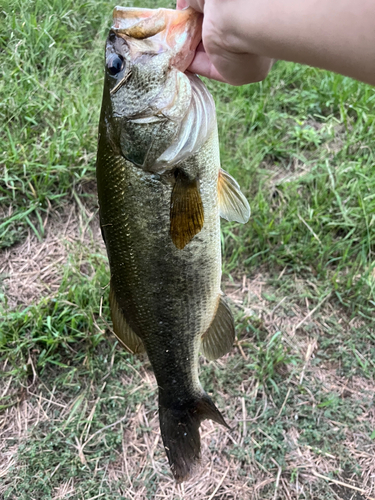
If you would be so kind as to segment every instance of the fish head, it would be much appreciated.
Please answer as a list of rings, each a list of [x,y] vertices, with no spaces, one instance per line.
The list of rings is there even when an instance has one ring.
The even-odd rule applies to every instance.
[[[113,15],[113,24],[106,43],[106,70],[102,112],[102,117],[108,130],[110,143],[116,148],[120,154],[140,168],[154,172],[162,172],[176,164],[191,151],[186,149],[187,135],[186,125],[192,127],[192,109],[197,107],[194,103],[194,87],[204,87],[198,78],[184,73],[194,57],[196,48],[201,39],[202,15],[191,8],[178,11],[170,9],[148,9],[115,7]]]
[[[131,8],[115,7],[113,14],[113,23],[112,30],[129,42],[131,57],[134,62],[140,56],[145,55],[149,58],[159,56],[160,71],[166,71],[168,66],[175,67],[184,73],[192,61],[197,46],[201,40],[202,22],[202,15],[190,7],[184,10]],[[143,65],[146,61],[147,57],[138,62]]]

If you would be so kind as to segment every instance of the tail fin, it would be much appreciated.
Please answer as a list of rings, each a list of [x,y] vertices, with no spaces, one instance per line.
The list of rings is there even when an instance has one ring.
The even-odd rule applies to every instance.
[[[201,446],[200,441],[199,427],[201,422],[206,419],[210,419],[229,428],[221,414],[207,394],[203,393],[202,396],[179,407],[165,407],[160,403],[159,410],[159,414],[161,433],[164,445],[172,472],[177,482],[180,483],[190,478],[194,473],[200,461],[200,450]]]

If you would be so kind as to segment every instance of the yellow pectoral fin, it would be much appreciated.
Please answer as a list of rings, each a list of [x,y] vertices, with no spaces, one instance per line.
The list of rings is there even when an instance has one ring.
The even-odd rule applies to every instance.
[[[204,221],[204,216],[203,205],[200,193],[197,179],[190,180],[182,171],[177,171],[177,175],[171,198],[170,215],[170,232],[173,243],[179,249],[183,249],[191,240],[195,235],[201,231]]]
[[[219,358],[229,352],[233,345],[235,337],[235,331],[234,320],[230,309],[224,297],[220,297],[216,314],[209,328],[202,337],[201,342],[201,351],[207,359],[212,360]]]
[[[221,217],[229,221],[234,221],[242,223],[246,223],[250,217],[250,207],[247,200],[241,191],[239,186],[235,179],[222,169],[219,170],[218,186],[219,210]]]
[[[130,327],[127,322],[122,311],[119,306],[112,287],[111,285],[109,298],[110,302],[111,315],[113,324],[113,329],[115,334],[118,339],[127,350],[134,354],[143,353],[145,350],[142,340],[138,337]]]

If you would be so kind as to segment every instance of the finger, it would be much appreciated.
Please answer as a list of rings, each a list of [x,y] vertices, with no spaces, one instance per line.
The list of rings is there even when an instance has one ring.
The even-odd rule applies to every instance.
[[[205,50],[202,42],[200,42],[196,49],[196,52],[205,52]]]
[[[186,0],[186,3],[194,9],[199,12],[202,12],[203,14],[204,10],[205,0]],[[178,4],[180,1],[182,0],[178,0]]]
[[[273,60],[269,58],[247,53],[243,54],[225,52],[224,50],[219,53],[210,53],[210,59],[217,72],[223,80],[233,85],[240,85],[257,82],[264,80],[268,74],[273,64]]]
[[[176,9],[178,10],[182,10],[187,7],[189,6],[188,0],[177,0]]]
[[[195,56],[191,64],[188,69],[190,72],[199,74],[199,75],[222,82],[226,82],[226,80],[221,76],[212,63],[205,52],[201,50],[202,51],[197,51]]]

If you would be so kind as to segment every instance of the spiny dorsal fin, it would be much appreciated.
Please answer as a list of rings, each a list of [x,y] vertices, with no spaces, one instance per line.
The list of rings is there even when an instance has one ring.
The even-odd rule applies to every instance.
[[[179,249],[183,249],[191,240],[195,235],[201,231],[204,221],[204,214],[202,202],[197,179],[190,180],[181,170],[176,169],[176,181],[172,192],[170,210],[170,232],[173,243]]]
[[[209,328],[202,337],[201,342],[201,351],[206,358],[210,360],[214,360],[229,352],[233,345],[235,337],[235,331],[234,320],[230,309],[224,297],[220,296],[219,302],[216,314]]]
[[[142,341],[133,331],[128,324],[117,302],[113,288],[111,285],[109,298],[110,302],[111,315],[113,324],[113,329],[116,336],[123,346],[133,354],[137,353],[141,353],[145,351],[145,349]]]
[[[219,212],[221,217],[229,221],[234,221],[242,223],[246,223],[250,217],[250,207],[247,200],[241,191],[239,185],[235,179],[222,169],[219,172],[218,185],[219,207]]]

